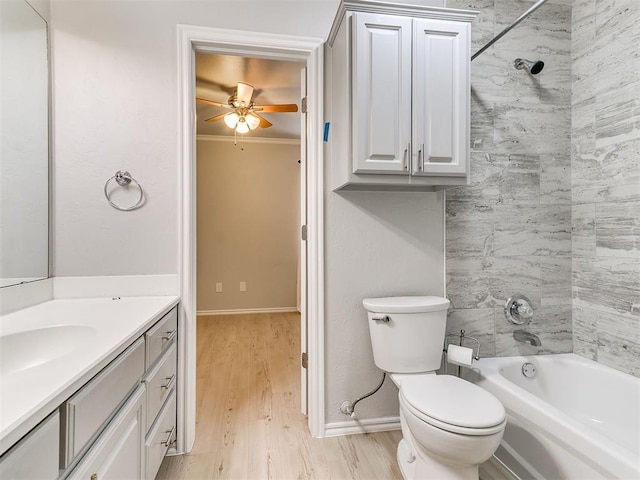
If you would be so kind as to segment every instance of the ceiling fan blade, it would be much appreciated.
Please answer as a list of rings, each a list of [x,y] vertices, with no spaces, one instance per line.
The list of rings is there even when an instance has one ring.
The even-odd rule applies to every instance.
[[[254,90],[253,86],[247,83],[239,82],[237,88],[237,99],[240,103],[244,102],[244,104],[247,108],[251,103]]]
[[[229,113],[225,113],[203,120],[206,122],[212,122],[223,119]]]
[[[281,104],[279,105],[271,105],[255,106],[253,110],[259,111],[263,113],[272,113],[293,112],[297,112],[299,107],[295,104]]]
[[[261,116],[254,112],[252,114],[259,118],[260,122],[259,126],[263,128],[267,128],[273,125],[273,124]]]
[[[196,98],[196,101],[202,103],[213,106],[221,107],[226,108],[231,108],[228,104],[224,103],[217,102],[201,98]]]

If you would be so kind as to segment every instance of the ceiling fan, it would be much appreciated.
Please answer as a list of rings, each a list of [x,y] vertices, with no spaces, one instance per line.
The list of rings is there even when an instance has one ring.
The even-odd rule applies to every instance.
[[[299,107],[295,104],[263,105],[256,105],[253,100],[253,95],[255,88],[250,84],[239,82],[233,96],[230,96],[227,103],[222,103],[209,100],[202,98],[195,98],[198,102],[231,110],[230,112],[223,113],[210,118],[205,119],[206,122],[212,122],[223,119],[226,125],[239,133],[243,134],[258,127],[267,128],[273,125],[258,113],[270,113],[297,112]]]

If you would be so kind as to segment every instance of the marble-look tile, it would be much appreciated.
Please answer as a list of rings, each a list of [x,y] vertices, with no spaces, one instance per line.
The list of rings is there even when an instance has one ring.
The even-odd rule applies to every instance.
[[[640,316],[640,289],[638,285],[638,272],[640,272],[640,259],[634,258],[610,257],[599,258],[581,257],[575,256],[572,261],[574,306],[582,306],[592,308],[606,308],[622,313],[629,313]]]
[[[633,21],[628,27],[622,30],[614,30],[606,34],[597,31],[593,54],[593,71],[597,72],[594,93],[597,95],[609,92],[623,86],[637,82],[640,69],[640,56],[637,51],[632,50],[628,46],[640,44],[640,29],[636,28],[640,20],[640,10],[634,7],[635,14],[629,15],[628,19]]]
[[[470,130],[471,150],[485,152],[491,151],[493,147],[494,127],[494,105],[480,94],[472,84],[471,95],[471,125]]]
[[[538,59],[538,55],[534,52],[523,50],[515,52],[497,46],[478,57],[474,62],[472,78],[472,84],[488,101],[495,102],[526,104],[568,105],[571,100],[571,63],[566,55],[558,55],[548,54],[544,56],[545,67],[542,74],[532,76],[523,70],[519,70],[514,67],[514,62],[516,58]]]
[[[513,325],[503,317],[504,321],[499,320],[500,310],[496,309],[496,356],[503,356],[564,353],[572,352],[573,348],[572,341],[572,326],[571,305],[542,306],[534,311],[534,316],[527,325]],[[538,336],[541,342],[541,346],[534,346],[514,340],[513,335],[514,330],[524,330]]]
[[[478,11],[479,15],[475,19],[472,24],[472,51],[476,51],[491,40],[494,34],[494,0],[446,0],[446,8],[473,10]]]
[[[497,205],[494,209],[495,222],[494,241],[494,255],[499,256],[526,255],[569,255],[571,251],[571,210],[570,206],[544,205]]]
[[[595,40],[596,34],[595,22],[596,16],[596,0],[574,0],[572,7],[571,32],[572,52],[572,59],[584,54],[585,49],[590,49]]]
[[[541,304],[541,269],[539,261],[539,257],[531,256],[514,256],[512,257],[494,257],[490,269],[492,277],[490,283],[491,290],[490,295],[492,305],[495,306],[503,307],[507,300],[515,294],[523,294],[529,298],[533,307],[536,308]]]
[[[520,203],[538,203],[540,196],[540,158],[537,156],[513,154],[506,155],[502,154],[497,154],[492,156],[496,164],[502,166],[502,171],[498,180],[498,185],[500,194],[499,199],[499,203],[507,204]]]
[[[570,305],[572,301],[572,291],[571,287],[572,275],[572,263],[571,256],[549,255],[551,256],[542,256],[538,259],[540,267],[541,277],[541,306],[560,305]]]
[[[451,302],[453,309],[487,308],[493,307],[495,302],[491,295],[491,287],[493,264],[493,257],[451,257],[447,256],[446,265],[446,275],[447,295]]]
[[[549,3],[544,5],[531,15],[525,21],[509,32],[509,38],[505,37],[505,41],[501,48],[515,50],[530,50],[540,54],[559,53],[570,55],[571,47],[571,7],[567,5],[558,5]],[[510,24],[531,6],[531,2],[526,0],[495,0],[495,11],[496,33],[501,31]]]
[[[571,149],[570,144],[570,117],[571,109],[567,106],[545,105],[517,105],[512,102],[495,104],[495,116],[494,120],[495,130],[494,138],[495,150],[501,152],[538,155],[545,154],[569,154]]]
[[[484,309],[468,309],[454,310],[450,311],[447,320],[446,332],[451,335],[458,336],[462,328],[465,332],[465,335],[476,338],[480,343],[480,357],[491,357],[495,356],[495,329],[494,308],[486,308]],[[473,342],[469,342],[465,346],[473,347]],[[448,342],[454,342],[453,338],[449,337]]]
[[[598,362],[634,376],[640,376],[640,363],[638,360],[640,357],[640,343],[631,343],[627,338],[619,337],[608,332],[599,330],[598,339]]]
[[[601,148],[629,141],[637,141],[640,137],[640,77],[640,67],[635,74],[637,81],[630,83],[600,94],[596,98],[596,147]]]
[[[579,50],[575,53],[571,64],[572,68],[572,101],[574,104],[586,101],[594,97],[596,89],[596,84],[598,76],[594,71],[597,55],[597,48],[592,44],[589,45]]]
[[[581,256],[594,257],[596,249],[596,239],[595,220],[596,204],[576,204],[572,206],[572,256]]]
[[[573,306],[572,312],[573,332],[573,341],[574,353],[597,362],[598,340],[598,335],[597,328],[599,317],[596,311],[589,308],[577,306]]]
[[[472,151],[470,155],[470,184],[463,186],[450,189],[446,191],[446,197],[447,201],[460,201],[471,202],[481,204],[494,204],[498,202],[500,198],[499,184],[503,168],[502,164],[497,160],[496,156],[489,153],[477,152]]]
[[[507,299],[513,295],[519,293],[528,296],[534,306],[540,305],[540,267],[536,257],[519,256],[521,257],[459,257],[447,258],[447,289],[448,295],[454,309],[478,309],[499,306],[503,306]]]
[[[539,160],[540,164],[540,203],[545,204],[571,204],[571,157],[568,155],[541,155]]]
[[[599,257],[612,256],[640,258],[640,202],[618,202],[614,203],[597,203],[595,211],[596,255]],[[640,273],[638,279],[640,283]]]
[[[480,205],[476,203],[450,201],[446,203],[446,257],[482,256],[491,254],[493,250],[493,207],[489,205]]]

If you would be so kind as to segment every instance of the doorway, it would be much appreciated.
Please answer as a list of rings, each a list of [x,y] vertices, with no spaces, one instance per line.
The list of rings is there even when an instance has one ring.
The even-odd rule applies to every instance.
[[[304,198],[307,204],[306,239],[305,244],[308,261],[306,276],[306,295],[302,294],[301,309],[306,320],[306,341],[308,353],[308,424],[311,436],[324,437],[324,307],[323,288],[324,282],[323,261],[323,169],[321,131],[323,119],[322,106],[322,84],[323,72],[322,39],[205,28],[179,25],[178,30],[179,49],[178,60],[181,123],[180,142],[181,169],[180,268],[179,272],[181,297],[179,337],[180,341],[179,368],[181,374],[178,387],[178,452],[190,452],[195,438],[195,378],[196,326],[196,226],[195,139],[195,52],[204,52],[305,62],[307,70],[307,128],[303,135],[307,154],[305,192]]]

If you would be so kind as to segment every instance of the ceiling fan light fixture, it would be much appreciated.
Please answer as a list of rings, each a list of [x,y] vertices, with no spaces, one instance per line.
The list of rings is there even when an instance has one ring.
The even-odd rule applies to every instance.
[[[224,121],[226,125],[230,128],[236,128],[237,125],[239,121],[239,116],[236,112],[232,112],[224,116]]]
[[[240,117],[237,124],[236,128],[236,132],[241,134],[245,134],[249,131],[249,127],[244,117]]]
[[[255,115],[251,113],[245,117],[246,121],[247,124],[250,130],[254,130],[258,127],[260,123],[260,119]]]

